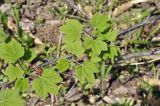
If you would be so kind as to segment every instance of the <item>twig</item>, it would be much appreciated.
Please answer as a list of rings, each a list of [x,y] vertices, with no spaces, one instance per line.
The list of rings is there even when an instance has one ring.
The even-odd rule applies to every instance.
[[[87,32],[84,28],[83,31],[86,35],[91,36],[91,35],[88,31]]]
[[[78,79],[76,79],[76,81],[68,91],[67,94],[71,92],[72,89],[74,88],[78,81]]]
[[[160,61],[160,56],[159,58],[153,59],[148,61],[142,62],[128,63],[117,64],[109,65],[104,65],[108,67],[109,66],[115,67],[119,67],[132,66],[143,65],[156,62],[159,61]]]
[[[1,85],[0,84],[0,89],[5,87],[15,82],[13,81],[11,82],[7,82]]]
[[[122,58],[122,59],[126,60],[124,59],[131,59],[131,58],[144,56],[155,55],[160,54],[160,50],[153,50],[151,51],[143,52],[135,53],[127,55],[123,55]]]
[[[160,9],[160,1],[158,0],[154,0],[155,6],[156,4],[157,9]]]
[[[59,59],[58,58],[55,58],[51,59],[46,62],[39,65],[40,67],[44,67],[48,65],[52,65],[56,63],[55,62]],[[67,59],[72,57],[72,55],[70,55],[63,58],[67,58]]]
[[[65,0],[69,6],[70,5],[73,9],[75,9],[85,16],[87,19],[90,19],[89,15],[84,12],[79,8],[75,5],[74,6],[74,2],[71,0]]]
[[[119,36],[124,35],[130,33],[130,32],[135,30],[145,25],[156,23],[159,19],[160,21],[160,15],[156,16],[152,16],[148,18],[148,17],[142,22],[131,27],[127,29],[121,31],[116,35]]]
[[[64,15],[69,18],[77,19],[84,22],[88,22],[89,21],[85,19],[78,16],[71,15],[69,14]]]

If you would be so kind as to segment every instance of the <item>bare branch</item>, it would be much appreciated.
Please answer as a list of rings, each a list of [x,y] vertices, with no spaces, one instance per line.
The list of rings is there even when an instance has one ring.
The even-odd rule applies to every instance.
[[[74,9],[75,9],[85,16],[87,19],[90,19],[90,16],[83,11],[82,12],[82,8],[81,10],[78,6],[74,5],[74,2],[71,0],[65,0],[69,6],[70,6]]]

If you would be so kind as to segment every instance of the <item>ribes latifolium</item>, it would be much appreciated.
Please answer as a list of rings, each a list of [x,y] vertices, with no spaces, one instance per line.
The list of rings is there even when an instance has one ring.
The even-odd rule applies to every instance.
[[[86,35],[84,35],[83,31],[83,27],[81,23],[78,21],[74,19],[68,19],[64,25],[60,27],[60,31],[64,34],[64,40],[63,38],[65,48],[68,53],[77,56],[77,57],[83,55],[83,54],[87,55],[89,59],[83,63],[77,66],[76,65],[75,71],[76,69],[76,75],[79,80],[81,84],[83,84],[87,82],[89,83],[93,83],[95,82],[95,78],[94,73],[98,73],[99,72],[99,68],[98,64],[102,61],[105,61],[106,59],[110,59],[112,64],[114,61],[115,57],[119,55],[120,51],[120,49],[119,47],[114,45],[115,44],[116,36],[116,32],[112,30],[112,24],[108,17],[105,15],[100,14],[96,13],[92,18],[91,17],[90,24],[93,29],[90,36]]]
[[[2,72],[4,76],[8,78],[8,82],[14,82],[13,89],[1,91],[0,96],[0,106],[22,106],[24,105],[20,94],[33,91],[39,96],[44,99],[50,94],[58,94],[60,86],[59,85],[63,80],[60,74],[66,71],[75,70],[76,76],[79,81],[81,85],[90,84],[94,85],[95,81],[99,74],[100,70],[100,66],[103,61],[110,60],[110,63],[114,64],[115,57],[119,55],[120,51],[119,47],[115,45],[116,36],[116,32],[112,30],[112,24],[109,18],[105,15],[99,14],[97,13],[91,18],[89,23],[91,28],[93,29],[90,35],[85,35],[84,31],[85,29],[81,23],[77,20],[73,19],[69,19],[60,27],[60,31],[63,35],[62,39],[63,43],[63,49],[61,52],[66,55],[70,55],[74,57],[80,57],[84,56],[88,57],[85,60],[81,60],[80,62],[75,59],[71,58],[60,57],[54,64],[43,68],[43,71],[41,75],[36,75],[30,68],[26,66],[26,63],[30,64],[29,63],[36,58],[37,55],[34,49],[29,46],[24,46],[22,40],[17,39],[9,37],[7,33],[5,32],[3,28],[0,28],[0,58],[2,60],[7,64],[8,64],[4,71]],[[11,91],[14,95],[8,95]],[[14,103],[11,98],[15,98]],[[5,98],[9,98],[6,102]],[[33,78],[30,76],[34,76]]]

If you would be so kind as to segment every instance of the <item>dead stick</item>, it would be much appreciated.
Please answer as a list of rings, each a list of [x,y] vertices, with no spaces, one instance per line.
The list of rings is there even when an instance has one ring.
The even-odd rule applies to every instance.
[[[73,9],[75,9],[85,16],[87,19],[90,19],[89,15],[84,12],[78,7],[75,5],[74,6],[74,2],[71,0],[65,0],[69,6],[70,5]]]
[[[160,61],[160,58],[155,58],[157,59],[148,60],[150,61],[141,62],[127,63],[117,64],[109,65],[105,65],[106,67],[111,66],[115,68],[118,67],[133,66],[142,65],[153,63],[159,61]]]
[[[117,36],[119,36],[127,34],[139,28],[144,26],[145,25],[156,23],[159,19],[160,21],[160,15],[156,16],[147,17],[143,22],[142,22],[131,27],[123,30],[118,33]]]
[[[142,52],[129,54],[128,55],[124,55],[123,54],[122,59],[126,60],[124,59],[130,59],[136,57],[138,57],[147,56],[160,54],[160,50],[151,50],[153,51]]]

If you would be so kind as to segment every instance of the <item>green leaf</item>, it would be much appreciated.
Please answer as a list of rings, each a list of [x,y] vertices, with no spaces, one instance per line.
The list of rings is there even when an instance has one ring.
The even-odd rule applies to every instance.
[[[116,37],[117,33],[115,31],[111,31],[111,29],[106,35],[106,40],[111,41],[115,41],[117,36]]]
[[[115,56],[118,56],[119,50],[117,46],[116,46],[113,45],[109,47],[110,52],[110,56],[109,56],[111,60],[112,63],[114,63],[114,60]]]
[[[66,71],[69,67],[70,65],[66,59],[60,59],[59,58],[58,63],[56,66],[60,72],[62,72]]]
[[[70,20],[67,20],[66,24],[64,24],[64,25],[60,27],[60,31],[65,34],[64,41],[67,42],[72,42],[76,40],[79,40],[81,37],[82,31],[82,27],[81,23],[80,23],[76,20],[72,19],[68,19]]]
[[[90,22],[92,26],[96,29],[101,32],[105,31],[109,26],[110,28],[110,24],[106,22],[110,21],[109,20],[107,16],[100,14],[97,13],[92,17]]]
[[[25,78],[18,78],[15,83],[15,88],[22,92],[24,92],[28,90],[29,88],[29,80]]]
[[[82,27],[81,23],[80,23],[76,20],[72,19],[68,19],[70,20],[67,20],[66,24],[64,24],[64,25],[60,27],[60,31],[65,34],[64,37],[65,46],[68,53],[71,53],[77,56],[79,56],[83,54],[84,52],[84,50],[82,46],[81,37],[82,31]]]
[[[20,28],[19,31],[21,32],[18,32],[22,34],[22,35],[21,39],[23,43],[24,43],[29,46],[32,46],[34,41],[34,39],[30,36],[29,35],[29,34],[24,31]]]
[[[33,48],[31,48],[26,51],[25,52],[23,58],[22,56],[23,60],[24,60],[28,62],[30,62],[37,57],[37,54],[35,49]]]
[[[42,74],[43,75],[33,81],[32,83],[32,87],[38,95],[42,97],[43,99],[47,97],[48,93],[55,94],[59,93],[58,92],[58,86],[56,84],[62,81],[62,79],[59,75],[59,74],[54,71],[53,69],[49,68],[43,71],[45,72]]]
[[[68,53],[71,53],[77,56],[81,56],[84,52],[84,48],[82,46],[82,42],[80,41],[76,41],[74,42],[70,42],[66,44],[66,49]]]
[[[3,42],[5,42],[6,38],[7,40],[8,35],[4,32],[3,28],[0,28],[0,43]]]
[[[115,31],[109,30],[110,31],[104,34],[102,33],[99,34],[98,39],[109,41],[113,42],[114,41],[116,40],[117,34]]]
[[[85,62],[81,65],[78,65],[76,68],[76,75],[79,80],[81,84],[84,84],[86,81],[90,83],[94,83],[95,82],[95,78],[94,73],[100,72],[99,71],[97,64],[93,63],[89,61],[87,61]]]
[[[102,61],[101,60],[101,58],[97,55],[92,52],[90,52],[89,55],[91,57],[91,61],[95,63]]]
[[[22,99],[21,99],[19,94],[17,90],[13,90],[9,89],[8,90],[4,90],[0,92],[0,106],[24,106],[24,103]]]
[[[1,43],[0,46],[0,52],[1,50],[0,54],[0,58],[5,60],[6,62],[13,63],[17,61],[17,59],[18,59],[24,55],[24,49],[20,43],[14,39],[13,39],[8,43]]]
[[[17,78],[22,78],[24,73],[24,72],[21,68],[13,66],[14,65],[10,64],[9,65],[7,68],[4,72],[4,73],[9,79],[9,81],[12,81],[16,79]]]
[[[98,40],[100,39],[93,40],[93,38],[89,37],[85,37],[84,42],[84,48],[87,49],[91,49],[93,53],[98,55],[102,52],[100,51],[104,51],[107,50],[107,45],[104,41]]]

